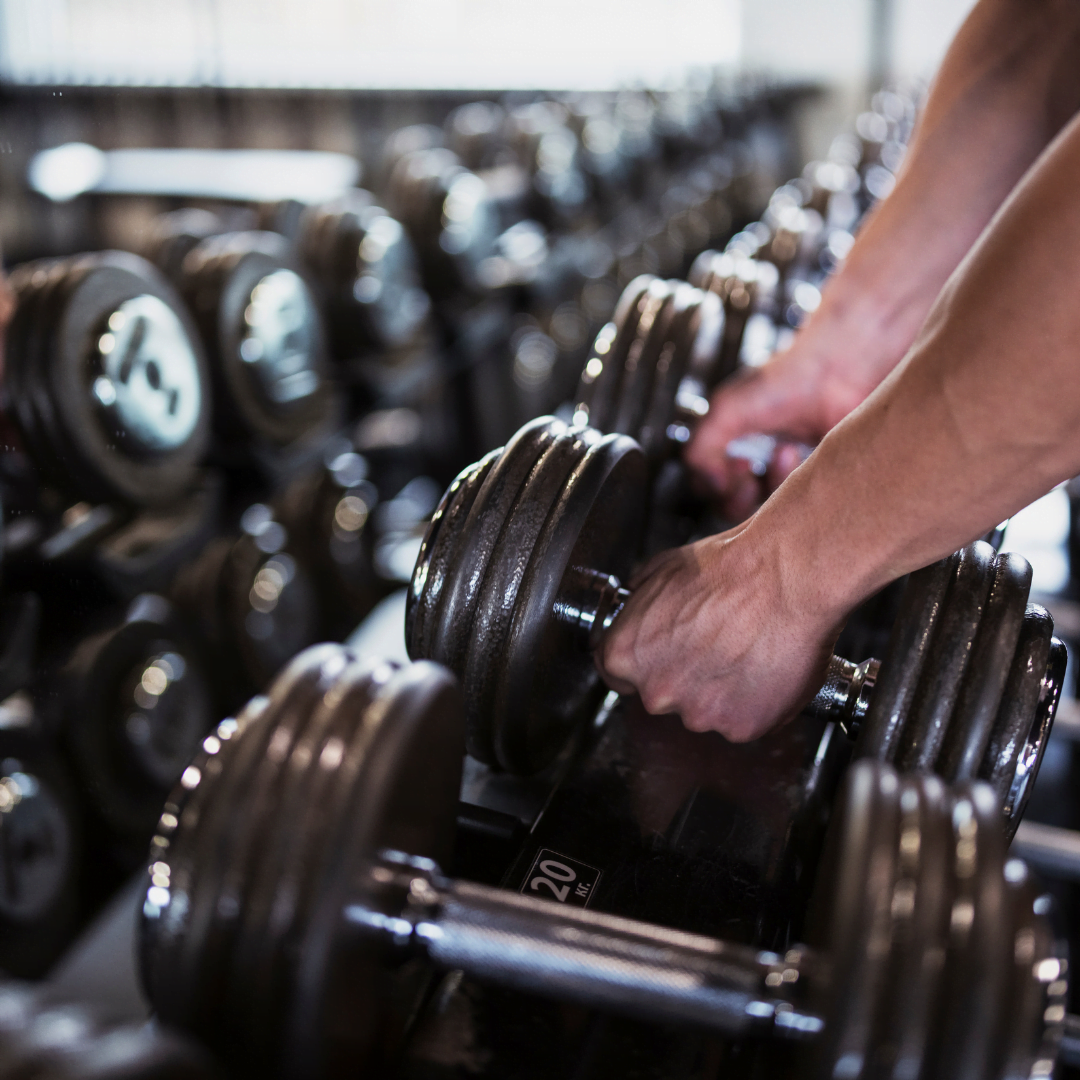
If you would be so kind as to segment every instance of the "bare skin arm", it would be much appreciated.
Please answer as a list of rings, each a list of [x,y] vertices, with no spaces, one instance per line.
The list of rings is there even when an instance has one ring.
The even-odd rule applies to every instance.
[[[687,462],[730,499],[736,517],[749,511],[762,494],[744,468],[726,458],[725,448],[732,439],[751,432],[768,432],[814,443],[869,394],[906,354],[943,285],[1015,185],[1045,147],[1080,106],[1080,5],[1071,0],[981,0],[960,30],[941,67],[921,117],[895,190],[864,226],[843,268],[826,288],[821,305],[787,352],[716,392],[709,415],[687,451]],[[780,460],[771,478],[776,483],[798,463],[798,457],[789,453]]]
[[[814,453],[741,529],[664,554],[647,569],[634,596],[604,642],[599,662],[613,686],[638,689],[650,712],[679,712],[689,728],[718,730],[736,740],[752,738],[795,714],[819,682],[839,627],[852,608],[887,582],[962,546],[1080,469],[1080,224],[1080,115],[1060,133],[1021,182],[942,290],[908,355],[866,399],[828,434]]]

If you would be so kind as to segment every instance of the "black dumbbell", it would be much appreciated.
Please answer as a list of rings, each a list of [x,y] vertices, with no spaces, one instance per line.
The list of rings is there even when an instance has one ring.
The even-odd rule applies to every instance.
[[[136,598],[121,614],[78,641],[42,688],[44,708],[67,748],[70,761],[93,812],[120,844],[141,850],[159,815],[162,804],[216,718],[203,658],[178,614],[163,597],[147,593]]]
[[[802,1041],[807,1076],[1012,1077],[1049,1074],[1065,1013],[1066,971],[1022,862],[1006,862],[999,807],[989,786],[976,783],[950,791],[935,777],[899,776],[888,766],[864,761],[850,769],[818,882],[809,943],[779,954],[442,877],[437,861],[448,855],[461,773],[462,709],[453,678],[436,664],[366,665],[338,646],[319,646],[297,658],[268,695],[222,726],[187,770],[154,838],[143,915],[142,959],[145,986],[161,1018],[199,1036],[243,1076],[316,1077],[379,1075],[401,1036],[401,1024],[430,964],[515,989],[654,1021],[707,1028],[727,1037]],[[555,861],[537,867],[548,890],[574,890],[574,870]]]
[[[338,640],[351,631],[386,592],[386,585],[379,580],[374,565],[373,513],[379,503],[378,490],[369,477],[368,459],[355,452],[347,439],[330,445],[320,470],[295,480],[275,502],[274,515],[290,537],[290,547],[302,564],[310,569],[319,598],[322,635]]]
[[[21,693],[0,705],[3,723],[0,727],[0,969],[19,978],[38,978],[44,975],[75,936],[83,911],[82,871],[83,849],[82,813],[67,766],[33,727],[33,705],[28,695]]]
[[[321,317],[310,290],[289,253],[287,240],[274,232],[241,232],[212,236],[195,245],[182,260],[177,283],[201,330],[214,382],[214,425],[221,444],[244,453],[264,447],[275,453],[289,452],[328,437],[337,422],[337,399],[329,377]]]
[[[421,285],[416,254],[401,224],[375,203],[373,195],[358,189],[336,201],[307,208],[301,216],[296,244],[302,259],[325,296],[332,349],[338,360],[347,360],[371,351],[398,350],[417,344],[426,327],[431,304]]]
[[[492,253],[499,230],[498,216],[484,181],[476,174],[465,168],[454,153],[439,147],[403,153],[394,166],[388,183],[388,199],[391,210],[406,228],[419,254],[427,289],[436,298],[455,293],[482,291],[479,269],[481,262]]]
[[[88,1004],[52,1001],[38,989],[10,982],[0,984],[0,1073],[6,1077],[35,1078],[42,1080],[209,1080],[219,1074],[207,1053],[190,1041],[153,1023],[110,1023],[100,1018]]]
[[[168,504],[190,487],[209,441],[210,395],[207,367],[194,325],[173,289],[147,261],[126,253],[106,252],[60,260],[31,263],[17,268],[10,276],[18,304],[8,331],[4,379],[5,413],[14,423],[22,444],[47,482],[77,500],[145,505]]]
[[[264,688],[287,661],[315,640],[319,617],[316,593],[309,570],[291,549],[288,532],[265,504],[253,504],[242,514],[240,535],[220,536],[208,544],[198,559],[182,568],[170,589],[170,598],[193,625],[206,648],[210,671],[220,708],[231,709],[255,692]]]
[[[410,583],[405,634],[410,656],[442,662],[461,679],[467,703],[467,747],[473,757],[516,773],[533,773],[548,764],[598,703],[603,691],[590,654],[629,596],[622,586],[637,554],[644,511],[646,469],[644,453],[631,439],[542,418],[525,425],[503,449],[494,451],[456,478],[433,516]],[[1052,637],[1053,623],[1045,609],[1027,603],[1032,571],[1024,559],[978,542],[910,577],[884,660],[855,664],[834,656],[825,683],[808,708],[811,714],[837,721],[857,743],[856,754],[956,780],[988,779],[1004,804],[1010,832],[1019,821],[1049,734],[1064,674],[1065,646]]]

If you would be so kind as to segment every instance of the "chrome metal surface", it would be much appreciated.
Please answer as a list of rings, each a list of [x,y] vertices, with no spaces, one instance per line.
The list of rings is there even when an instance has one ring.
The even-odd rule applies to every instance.
[[[144,294],[123,302],[108,318],[105,330],[97,340],[94,368],[98,373],[91,383],[91,391],[98,404],[126,438],[145,451],[164,452],[179,448],[190,438],[196,427],[204,403],[198,364],[183,325],[174,311],[158,297]]]

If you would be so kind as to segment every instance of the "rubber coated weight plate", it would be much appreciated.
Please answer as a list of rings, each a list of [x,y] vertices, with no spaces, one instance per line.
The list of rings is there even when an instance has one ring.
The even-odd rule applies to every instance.
[[[253,698],[237,717],[222,721],[183,774],[180,783],[164,807],[150,847],[150,881],[144,903],[140,945],[141,981],[158,1014],[168,1022],[182,1027],[196,1017],[197,998],[193,996],[193,971],[177,967],[184,950],[192,918],[192,906],[202,864],[197,853],[199,829],[204,812],[212,812],[217,780],[224,774],[231,779],[233,773],[227,768],[245,744],[239,737],[261,718],[269,703],[266,698]]]
[[[461,697],[450,674],[432,664],[418,663],[395,674],[362,719],[367,731],[358,732],[343,761],[338,789],[346,799],[347,811],[335,816],[338,827],[329,843],[305,937],[297,953],[284,1072],[289,1075],[350,1075],[362,1070],[366,1059],[389,1043],[398,1029],[393,1012],[396,1000],[416,977],[408,968],[388,976],[379,954],[364,963],[364,928],[351,926],[341,918],[346,898],[355,900],[359,871],[375,852],[390,850],[446,863],[451,853],[464,750]],[[341,933],[349,934],[361,948],[342,947]]]
[[[974,779],[978,776],[1002,702],[1002,696],[1016,651],[1032,578],[1031,566],[1023,557],[1015,554],[996,556],[992,585],[969,656],[956,706],[948,726],[935,770],[949,782]]]
[[[588,423],[598,430],[604,431],[612,422],[628,352],[636,336],[639,320],[654,291],[667,291],[667,284],[649,275],[642,275],[630,282],[621,295],[611,322],[600,331],[582,374],[577,393],[578,412],[584,412]]]
[[[467,653],[471,642],[476,607],[492,555],[520,490],[538,460],[564,426],[550,418],[542,417],[525,425],[515,434],[491,468],[477,494],[462,530],[450,570],[441,592],[439,611],[434,626],[434,644],[428,658],[444,664],[460,677],[464,673]],[[479,760],[494,763],[490,718],[481,718],[471,711],[466,735],[469,752]]]
[[[900,786],[897,776],[870,762],[857,762],[848,770],[840,820],[832,824],[818,878],[826,891],[814,897],[809,945],[819,945],[831,954],[831,989],[825,1009],[825,1030],[808,1075],[853,1078],[865,1076],[874,1048],[875,1020],[887,973],[898,834]]]
[[[674,318],[681,308],[676,306],[676,298],[679,290],[666,283],[669,291],[655,305],[651,304],[642,312],[636,337],[627,354],[614,417],[610,425],[599,429],[606,433],[615,432],[637,437],[647,411],[660,358],[671,339]]]
[[[407,597],[405,634],[409,656],[413,659],[432,658],[436,632],[436,623],[441,606],[443,590],[451,574],[462,531],[476,496],[488,473],[502,454],[502,448],[498,448],[465,469],[458,475],[444,494],[432,517],[421,546],[411,579]]]
[[[504,650],[505,666],[497,684],[494,706],[497,758],[506,770],[526,774],[538,771],[557,753],[569,732],[597,706],[605,690],[583,641],[583,631],[552,617],[561,588],[575,568],[586,568],[627,581],[639,552],[644,524],[647,469],[638,444],[623,436],[609,435],[598,439],[590,429],[570,429],[585,451],[566,481],[536,543],[520,587],[508,641]]]
[[[900,608],[893,626],[865,721],[860,728],[855,750],[855,756],[892,763],[896,757],[904,729],[950,581],[960,557],[958,553],[910,575],[901,598]]]
[[[1010,796],[1017,773],[1017,767],[1036,716],[1044,677],[1049,661],[1054,622],[1044,608],[1029,604],[1026,610],[998,712],[979,771],[979,778],[988,781],[998,794],[1008,815],[1013,812]]]
[[[185,633],[170,605],[159,596],[145,595],[135,599],[120,623],[90,637],[77,646],[61,674],[64,687],[62,724],[71,755],[92,805],[113,831],[144,844],[159,815],[162,803],[212,725],[210,690]]]
[[[1006,991],[1010,1021],[1002,1026],[1001,1047],[994,1047],[1001,1066],[997,1074],[1006,1080],[1050,1075],[1045,1068],[1035,1070],[1036,1062],[1052,1063],[1056,1057],[1066,1011],[1067,981],[1067,962],[1055,955],[1061,946],[1051,938],[1047,920],[1036,916],[1036,907],[1045,907],[1048,897],[1039,898],[1025,863],[1010,859],[1005,868],[1007,903],[1011,913],[1010,938],[1004,942],[1009,958],[1009,985]]]
[[[233,800],[217,802],[213,812],[205,815],[201,824],[199,846],[202,880],[213,888],[196,899],[193,908],[191,950],[193,969],[198,971],[195,984],[209,1009],[204,1007],[200,1028],[215,1046],[231,1035],[232,1025],[226,1011],[229,968],[241,914],[251,900],[251,867],[272,841],[272,824],[283,767],[295,742],[302,734],[317,703],[347,662],[340,648],[326,647],[319,659],[294,682],[288,695],[272,703],[262,720],[270,732],[267,741],[259,746],[260,751],[234,767],[241,773]]]
[[[55,404],[59,426],[71,441],[73,457],[63,463],[89,499],[113,499],[148,505],[168,502],[190,485],[209,436],[209,399],[207,369],[193,327],[171,288],[149,262],[124,253],[108,252],[80,259],[73,275],[47,367],[49,394]],[[97,376],[91,363],[96,355],[102,371]]]
[[[949,876],[951,855],[949,809],[944,785],[935,778],[900,778],[897,872],[891,908],[893,922],[889,981],[880,1001],[874,1059],[869,1075],[903,1078],[921,1077],[932,1032],[939,1016],[943,958],[952,907],[952,891]]]
[[[949,731],[960,696],[964,674],[970,661],[976,636],[995,578],[995,553],[988,544],[977,542],[961,550],[956,572],[952,579],[920,674],[918,686],[901,737],[894,764],[902,772],[934,772]]]
[[[951,877],[955,883],[945,973],[941,1020],[937,1042],[930,1056],[930,1075],[938,1080],[979,1080],[995,1074],[993,1041],[987,1034],[1000,1031],[1007,1023],[1009,969],[1013,944],[1000,928],[1008,925],[1005,884],[1001,870],[1005,854],[1000,809],[990,788],[974,784],[954,799],[952,815],[953,841]]]
[[[263,1046],[271,1059],[276,1049],[265,1037],[266,1030],[282,1030],[287,1020],[282,1007],[287,1002],[287,962],[298,944],[296,938],[308,914],[314,874],[325,855],[324,846],[330,834],[328,810],[338,805],[335,792],[345,751],[370,703],[395,671],[391,665],[378,661],[363,662],[351,659],[330,694],[324,695],[286,764],[275,822],[270,824],[268,850],[251,872],[254,880],[240,926],[230,976],[229,1009],[238,1045]],[[272,1059],[259,1066],[270,1072]]]

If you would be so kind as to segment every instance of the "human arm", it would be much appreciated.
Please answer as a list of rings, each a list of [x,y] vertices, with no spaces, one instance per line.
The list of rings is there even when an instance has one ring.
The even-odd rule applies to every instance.
[[[744,469],[726,458],[728,442],[753,431],[779,434],[814,443],[871,392],[905,355],[943,285],[1028,167],[1080,106],[1080,5],[1070,0],[980,0],[961,29],[941,65],[894,190],[866,221],[841,271],[826,285],[821,305],[799,332],[792,347],[759,369],[747,371],[715,393],[710,411],[687,450],[687,462],[719,491],[733,499],[733,513],[747,513],[760,492]],[[799,460],[788,449],[769,478],[778,482]]]
[[[638,690],[650,712],[678,712],[693,730],[715,729],[736,740],[753,738],[792,715],[808,700],[820,679],[837,633],[851,609],[886,583],[957,549],[1068,477],[1080,473],[1080,305],[1075,297],[1080,265],[1080,115],[1066,127],[1014,191],[943,289],[910,352],[882,383],[826,436],[814,454],[791,474],[752,519],[739,529],[660,556],[642,575],[635,593],[603,642],[598,661],[612,686]]]

